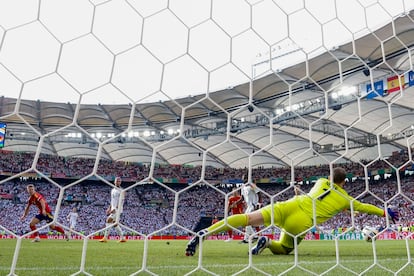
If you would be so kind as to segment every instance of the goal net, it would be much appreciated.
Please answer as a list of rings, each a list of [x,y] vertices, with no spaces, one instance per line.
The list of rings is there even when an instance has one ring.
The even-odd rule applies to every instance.
[[[103,237],[110,243],[123,237],[141,245],[120,271],[130,274],[165,274],[173,270],[180,274],[242,275],[309,274],[378,274],[409,275],[414,273],[411,254],[414,217],[413,189],[414,75],[412,56],[414,41],[414,4],[412,0],[282,1],[256,0],[206,1],[94,1],[31,1],[23,4],[8,0],[0,3],[0,153],[0,236],[15,242],[0,249],[0,254],[9,256],[0,262],[1,274],[15,275],[43,271],[42,265],[35,269],[27,264],[30,238],[38,232],[41,238],[64,240],[65,236],[51,229],[55,225],[64,229],[75,242],[77,260],[67,265],[63,263],[53,273],[97,275],[103,272],[92,257],[95,244]],[[241,250],[219,245],[224,239],[243,239],[245,229],[233,229],[233,233],[221,233],[202,240],[195,257],[183,259],[186,241],[202,228],[210,225],[212,217],[228,219],[229,198],[245,181],[258,183],[262,205],[272,204],[309,191],[318,178],[332,176],[333,168],[340,166],[346,169],[349,194],[358,200],[384,208],[399,208],[400,221],[360,214],[351,208],[323,224],[308,229],[303,243],[278,265],[270,265],[248,253],[235,263],[225,250],[237,254]],[[33,183],[52,208],[54,220],[29,228],[30,220],[38,214],[34,205],[20,222],[28,196],[26,186]],[[348,256],[348,240],[364,240],[363,227],[374,227],[376,236],[363,246],[369,249],[368,257]],[[266,235],[277,240],[284,229],[271,225],[257,228],[243,252],[251,252],[254,237]],[[111,190],[124,191],[119,208],[123,212],[107,224]],[[166,240],[166,248],[174,241],[180,241],[180,249],[171,246],[161,261],[156,253],[159,240]],[[318,246],[310,244],[323,239],[333,254],[318,261]],[[382,240],[393,241],[399,256],[387,255],[387,245]],[[104,273],[117,273],[118,269],[107,266]],[[123,180],[118,189],[113,181],[118,176]],[[215,252],[210,249],[214,242],[221,249]]]

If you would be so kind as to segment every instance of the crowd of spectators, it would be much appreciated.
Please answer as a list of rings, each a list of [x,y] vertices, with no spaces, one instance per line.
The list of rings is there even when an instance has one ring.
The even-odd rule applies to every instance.
[[[247,169],[219,168],[205,168],[205,182],[196,182],[200,177],[203,168],[199,167],[157,165],[153,172],[152,179],[165,178],[169,179],[173,178],[188,179],[188,182],[180,183],[140,182],[150,176],[149,166],[142,164],[101,160],[96,173],[105,179],[111,180],[116,176],[123,178],[123,186],[127,193],[122,220],[127,233],[137,235],[185,235],[194,228],[203,216],[224,216],[226,199],[230,194],[234,184],[228,184],[230,179],[241,179]],[[80,158],[66,158],[41,154],[36,164],[36,170],[49,177],[52,181],[43,178],[31,177],[12,177],[0,183],[0,193],[7,195],[0,200],[1,213],[0,225],[14,233],[23,234],[29,231],[28,224],[19,220],[27,200],[26,185],[30,183],[35,184],[37,190],[46,197],[56,216],[58,223],[67,226],[66,216],[74,207],[78,207],[79,217],[76,231],[88,235],[98,235],[105,226],[105,210],[109,203],[111,185],[97,179],[81,181],[74,186],[72,182],[92,173],[95,160]],[[364,202],[372,203],[383,208],[385,203],[400,206],[401,218],[399,224],[408,226],[414,224],[413,201],[414,195],[413,176],[402,174],[405,170],[401,168],[399,176],[390,169],[390,164],[396,167],[402,167],[407,156],[404,152],[392,155],[386,160],[369,161],[341,164],[351,174],[347,188],[351,195]],[[295,167],[293,177],[291,168],[256,168],[252,170],[252,179],[259,179],[276,177],[285,179],[280,183],[257,183],[262,192],[262,204],[286,199],[294,195],[293,184],[300,184],[301,192],[307,192],[312,186],[311,181],[301,181],[312,176],[329,176],[329,165],[321,165],[312,167]],[[1,151],[0,176],[5,177],[30,170],[35,156],[31,153]],[[385,227],[385,219],[362,214],[353,216],[345,212],[322,225],[320,229],[328,231],[353,225],[357,227],[367,224],[379,227]],[[379,178],[367,177],[363,164],[369,164],[370,171],[389,169],[390,174],[386,180],[383,173]],[[30,217],[37,211],[32,208]],[[411,164],[405,166],[411,169]]]
[[[201,217],[224,216],[226,195],[230,195],[231,187],[224,185],[199,185],[187,186],[179,185],[167,186],[156,184],[148,184],[126,187],[127,192],[122,217],[122,223],[125,227],[127,233],[134,235],[185,235],[196,226]],[[21,222],[19,218],[23,212],[27,196],[25,188],[28,183],[34,183],[38,191],[46,197],[59,221],[63,225],[68,226],[67,215],[74,207],[78,207],[79,217],[77,227],[78,232],[88,235],[100,235],[106,218],[105,211],[109,203],[111,186],[101,182],[75,185],[64,188],[64,192],[59,201],[60,188],[49,182],[42,180],[12,180],[1,184],[2,190],[6,192],[13,191],[17,193],[17,200],[6,199],[0,200],[1,213],[0,220],[0,225],[17,234],[23,234],[30,231],[28,222]],[[361,180],[348,183],[350,194],[363,202],[372,203],[380,207],[384,207],[384,202],[398,206],[401,213],[401,219],[397,225],[410,226],[414,221],[414,205],[412,201],[414,197],[414,189],[411,176],[402,179],[399,187],[395,179],[383,179],[367,184]],[[321,225],[320,229],[329,232],[333,229],[348,228],[353,225],[358,228],[364,225],[371,225],[379,228],[385,227],[386,223],[384,218],[362,214],[351,216],[350,212],[344,212]],[[258,185],[262,192],[262,203],[267,204],[273,201],[284,200],[294,195],[293,186],[264,184]],[[312,184],[304,184],[299,187],[303,193],[310,190]],[[76,200],[77,196],[85,193],[89,195],[89,200]],[[28,217],[35,216],[37,208],[32,208]],[[176,219],[174,224],[173,215],[176,210]],[[66,195],[74,194],[73,200]]]
[[[164,178],[174,178],[183,180],[187,183],[193,183],[201,178],[202,171],[203,167],[199,166],[163,165],[156,164],[151,176],[149,164],[136,163],[101,159],[98,164],[96,174],[106,179],[113,179],[114,176],[120,176],[125,180],[140,181],[152,177],[153,179]],[[54,178],[79,179],[92,174],[95,163],[95,159],[91,159],[76,157],[68,157],[40,154],[36,164],[36,170],[44,175]],[[309,166],[303,166],[295,165],[293,175],[290,166],[266,168],[259,167],[252,170],[252,178],[257,180],[267,178],[281,178],[284,182],[301,181],[312,176],[325,176],[329,175],[330,171],[329,165]],[[412,164],[405,165],[409,159],[408,154],[404,151],[395,153],[386,159],[370,160],[361,160],[358,163],[352,162],[340,165],[357,177],[365,177],[364,165],[367,165],[368,173],[382,169],[391,170],[392,167],[399,168],[402,173],[406,167],[412,168]],[[26,152],[15,152],[0,150],[1,157],[0,162],[0,174],[16,174],[26,171],[30,171],[35,158],[34,153]],[[216,183],[221,183],[227,180],[234,179],[241,179],[246,172],[246,168],[239,169],[233,168],[215,168],[209,166],[204,168],[204,180]]]

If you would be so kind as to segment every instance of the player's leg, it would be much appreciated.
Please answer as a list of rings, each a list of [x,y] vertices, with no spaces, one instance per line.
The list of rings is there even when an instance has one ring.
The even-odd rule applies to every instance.
[[[279,240],[276,241],[264,236],[260,238],[256,246],[252,250],[252,254],[256,255],[261,253],[265,248],[269,248],[273,254],[281,254],[285,255],[290,253],[295,247],[295,240],[294,236],[303,233],[312,226],[313,223],[311,218],[302,211],[294,200],[275,204],[273,209],[274,215],[274,224],[285,230],[281,232]],[[269,213],[270,209],[267,208],[263,215],[266,218],[272,214]],[[296,238],[298,244],[302,241],[304,234]]]
[[[33,242],[37,242],[40,241],[39,234],[36,230],[37,228],[36,229],[36,224],[38,224],[41,220],[37,217],[40,215],[36,215],[38,216],[33,217],[29,224],[29,226],[31,230],[32,231],[36,231],[32,234]]]
[[[248,224],[245,228],[245,233],[244,237],[242,241],[242,243],[248,243],[249,241],[249,237],[253,235],[256,232],[253,229],[253,227],[249,225]],[[245,213],[248,214],[254,211],[254,206],[250,205],[247,208]]]
[[[126,242],[126,239],[123,233],[123,231],[119,225],[115,228],[118,233],[119,237],[120,237],[119,242],[122,243]]]
[[[294,248],[294,238],[284,232],[282,232],[278,241],[274,240],[269,240],[267,246],[271,251],[274,254],[279,254],[286,255],[290,253]]]
[[[234,234],[233,229],[230,228],[227,232],[228,232],[228,240],[227,238],[226,242],[229,242],[233,240],[233,238]],[[237,212],[233,212],[235,213],[231,213],[231,215],[237,215],[242,214],[244,213]]]
[[[124,236],[124,234],[122,228],[118,225],[120,224],[116,224],[115,227],[116,230],[118,234],[120,239],[119,240],[120,243],[126,242],[126,240]]]
[[[76,222],[75,221],[71,221],[70,224],[70,229],[69,227],[70,231],[67,233],[67,239],[71,239],[72,237],[72,231],[74,231],[76,224]]]
[[[282,232],[279,241],[271,240],[269,240],[267,247],[271,250],[273,254],[279,254],[286,255],[293,251],[295,247],[295,244],[294,237],[285,233],[286,232]],[[301,244],[300,243],[303,239],[303,237],[297,237],[297,245]]]
[[[233,228],[230,227],[236,228],[243,227],[249,225],[257,226],[259,225],[263,225],[264,221],[263,217],[259,209],[258,210],[248,214],[242,214],[232,215],[226,218],[227,220],[223,219],[214,224],[209,227],[198,232],[197,235],[192,238],[187,245],[186,252],[186,256],[193,256],[200,241],[200,238],[204,238],[206,236],[215,234],[223,231],[227,231]]]
[[[227,238],[226,242],[229,242],[233,240],[233,229],[232,231],[231,229],[227,231],[228,235],[228,240]]]
[[[238,214],[236,215],[232,215],[227,217],[227,220],[223,219],[205,229],[208,233],[209,235],[216,234],[223,231],[227,231],[232,229],[231,227],[235,228],[242,227],[246,226],[248,222],[248,218],[247,214]]]
[[[285,232],[282,232],[280,236],[279,241],[272,241],[269,246],[270,250],[275,254],[288,254],[294,250],[295,246],[299,244],[303,239],[306,233],[306,231],[311,229],[313,225],[313,220],[299,208],[299,205],[295,205],[297,209],[296,209],[291,206],[287,205],[287,207],[291,208],[288,215],[287,215],[283,224],[283,228]],[[294,236],[296,236],[296,245],[295,240]]]
[[[109,227],[114,221],[113,216],[112,218],[112,214],[111,214],[107,217],[106,221],[106,225],[105,223],[106,229],[104,231],[104,235],[102,239],[98,240],[101,242],[107,242],[109,231],[110,228]]]
[[[54,230],[64,235],[66,240],[68,241],[69,239],[69,233],[65,231],[62,227],[58,226],[59,225],[52,224],[51,226],[50,224],[50,229]]]
[[[282,232],[279,240],[277,241],[264,236],[260,238],[256,246],[252,249],[252,253],[253,255],[257,255],[261,253],[265,248],[269,248],[273,254],[282,255],[286,255],[290,253],[290,252],[294,250],[294,237],[293,237],[289,235],[284,232]],[[297,240],[298,245],[301,242],[302,238],[298,237]]]
[[[51,225],[50,226],[51,229],[56,231],[60,233],[65,235],[65,230],[61,227],[57,225],[53,224]]]
[[[229,228],[231,226],[235,228],[247,226],[248,219],[246,214],[238,214],[227,217],[227,220],[223,219],[210,226],[209,227],[198,232],[197,235],[192,238],[187,245],[186,252],[186,256],[193,256],[200,241],[200,238],[203,238],[208,235],[212,235],[223,231],[227,231],[233,228]]]
[[[50,225],[50,229],[54,230],[62,234],[66,237],[66,240],[68,240],[68,235],[63,228],[53,223]],[[54,218],[53,215],[54,214],[48,213],[47,214],[45,218],[45,221],[48,223],[52,222]]]

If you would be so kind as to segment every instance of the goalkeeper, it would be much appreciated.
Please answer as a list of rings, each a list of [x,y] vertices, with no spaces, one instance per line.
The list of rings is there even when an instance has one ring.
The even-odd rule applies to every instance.
[[[326,221],[342,211],[351,209],[351,203],[353,206],[353,210],[369,214],[386,217],[387,213],[392,220],[398,220],[398,212],[389,208],[384,210],[373,205],[360,202],[352,197],[345,191],[343,187],[346,181],[346,171],[342,168],[337,167],[333,171],[333,186],[327,178],[320,178],[308,193],[295,196],[289,200],[267,205],[262,208],[251,213],[234,215],[227,217],[227,223],[224,219],[198,232],[189,242],[186,249],[186,255],[191,256],[195,254],[196,248],[199,244],[200,238],[233,228],[243,227],[247,226],[274,225],[281,229],[281,234],[279,240],[273,240],[265,236],[260,237],[256,245],[252,250],[252,255],[259,255],[265,248],[269,248],[273,254],[289,254],[295,247],[294,236],[297,236],[297,245],[302,241],[307,231],[313,227]],[[314,203],[316,209],[314,214],[313,209]]]

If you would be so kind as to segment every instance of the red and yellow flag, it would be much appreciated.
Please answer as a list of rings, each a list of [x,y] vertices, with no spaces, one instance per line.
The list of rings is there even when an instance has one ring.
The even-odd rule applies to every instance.
[[[400,76],[394,76],[387,78],[387,87],[388,93],[390,93],[398,91],[402,88],[404,88],[404,75]]]

